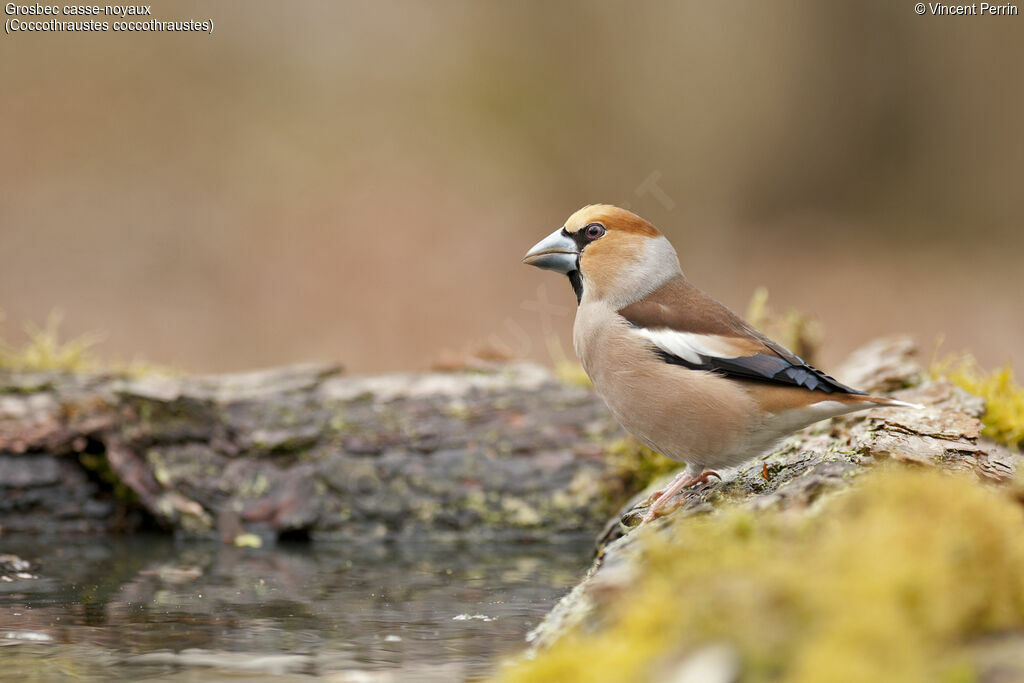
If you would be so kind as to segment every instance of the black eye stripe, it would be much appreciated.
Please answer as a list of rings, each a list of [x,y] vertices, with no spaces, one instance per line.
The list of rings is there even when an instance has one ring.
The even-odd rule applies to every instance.
[[[563,227],[562,234],[565,236],[573,240],[576,244],[578,250],[581,252],[588,242],[584,235],[582,235],[582,231],[578,231],[571,233]]]
[[[590,243],[596,239],[604,235],[606,229],[601,223],[591,223],[572,233],[568,232],[564,227],[561,234],[574,240],[580,252]],[[592,227],[600,228],[600,234],[595,237],[588,237],[586,233]]]

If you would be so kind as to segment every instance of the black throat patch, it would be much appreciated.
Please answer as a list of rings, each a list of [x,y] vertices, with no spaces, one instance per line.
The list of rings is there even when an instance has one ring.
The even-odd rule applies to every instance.
[[[582,277],[579,269],[571,271],[567,274],[576,296],[578,305],[581,301],[583,293],[583,286]]]
[[[581,301],[583,293],[583,285],[582,276],[579,269],[579,260],[585,247],[591,242],[585,235],[581,229],[571,233],[563,227],[562,231],[562,235],[571,239],[576,243],[579,255],[577,257],[577,268],[567,274],[576,296],[578,306]]]

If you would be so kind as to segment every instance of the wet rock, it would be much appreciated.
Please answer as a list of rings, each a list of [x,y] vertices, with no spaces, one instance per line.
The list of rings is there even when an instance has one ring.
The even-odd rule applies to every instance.
[[[315,659],[309,655],[252,653],[211,651],[191,648],[176,652],[154,652],[137,655],[125,659],[124,664],[138,666],[158,664],[166,664],[184,668],[196,668],[200,667],[273,676],[278,676],[291,673],[300,674],[309,674],[315,672]]]
[[[33,572],[38,569],[37,565],[12,554],[0,554],[0,583],[10,583],[21,580],[31,580],[39,577]]]
[[[60,480],[60,461],[53,457],[45,457],[35,458],[20,456],[6,456],[0,455],[0,480],[13,488],[28,488],[52,486]]]

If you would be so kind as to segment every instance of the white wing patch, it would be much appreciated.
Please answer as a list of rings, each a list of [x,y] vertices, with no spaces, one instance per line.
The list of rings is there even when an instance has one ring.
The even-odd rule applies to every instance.
[[[740,357],[742,354],[724,337],[664,329],[631,328],[632,332],[646,339],[662,350],[695,365],[699,365],[703,363],[701,356],[728,359]]]

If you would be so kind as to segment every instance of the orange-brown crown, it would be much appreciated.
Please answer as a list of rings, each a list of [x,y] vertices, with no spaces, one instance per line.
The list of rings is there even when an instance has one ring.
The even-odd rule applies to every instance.
[[[602,204],[596,204],[583,207],[570,216],[565,224],[565,228],[569,233],[573,233],[592,223],[599,223],[609,230],[614,230],[649,237],[658,237],[661,233],[651,224],[639,216],[627,210],[612,205]]]

